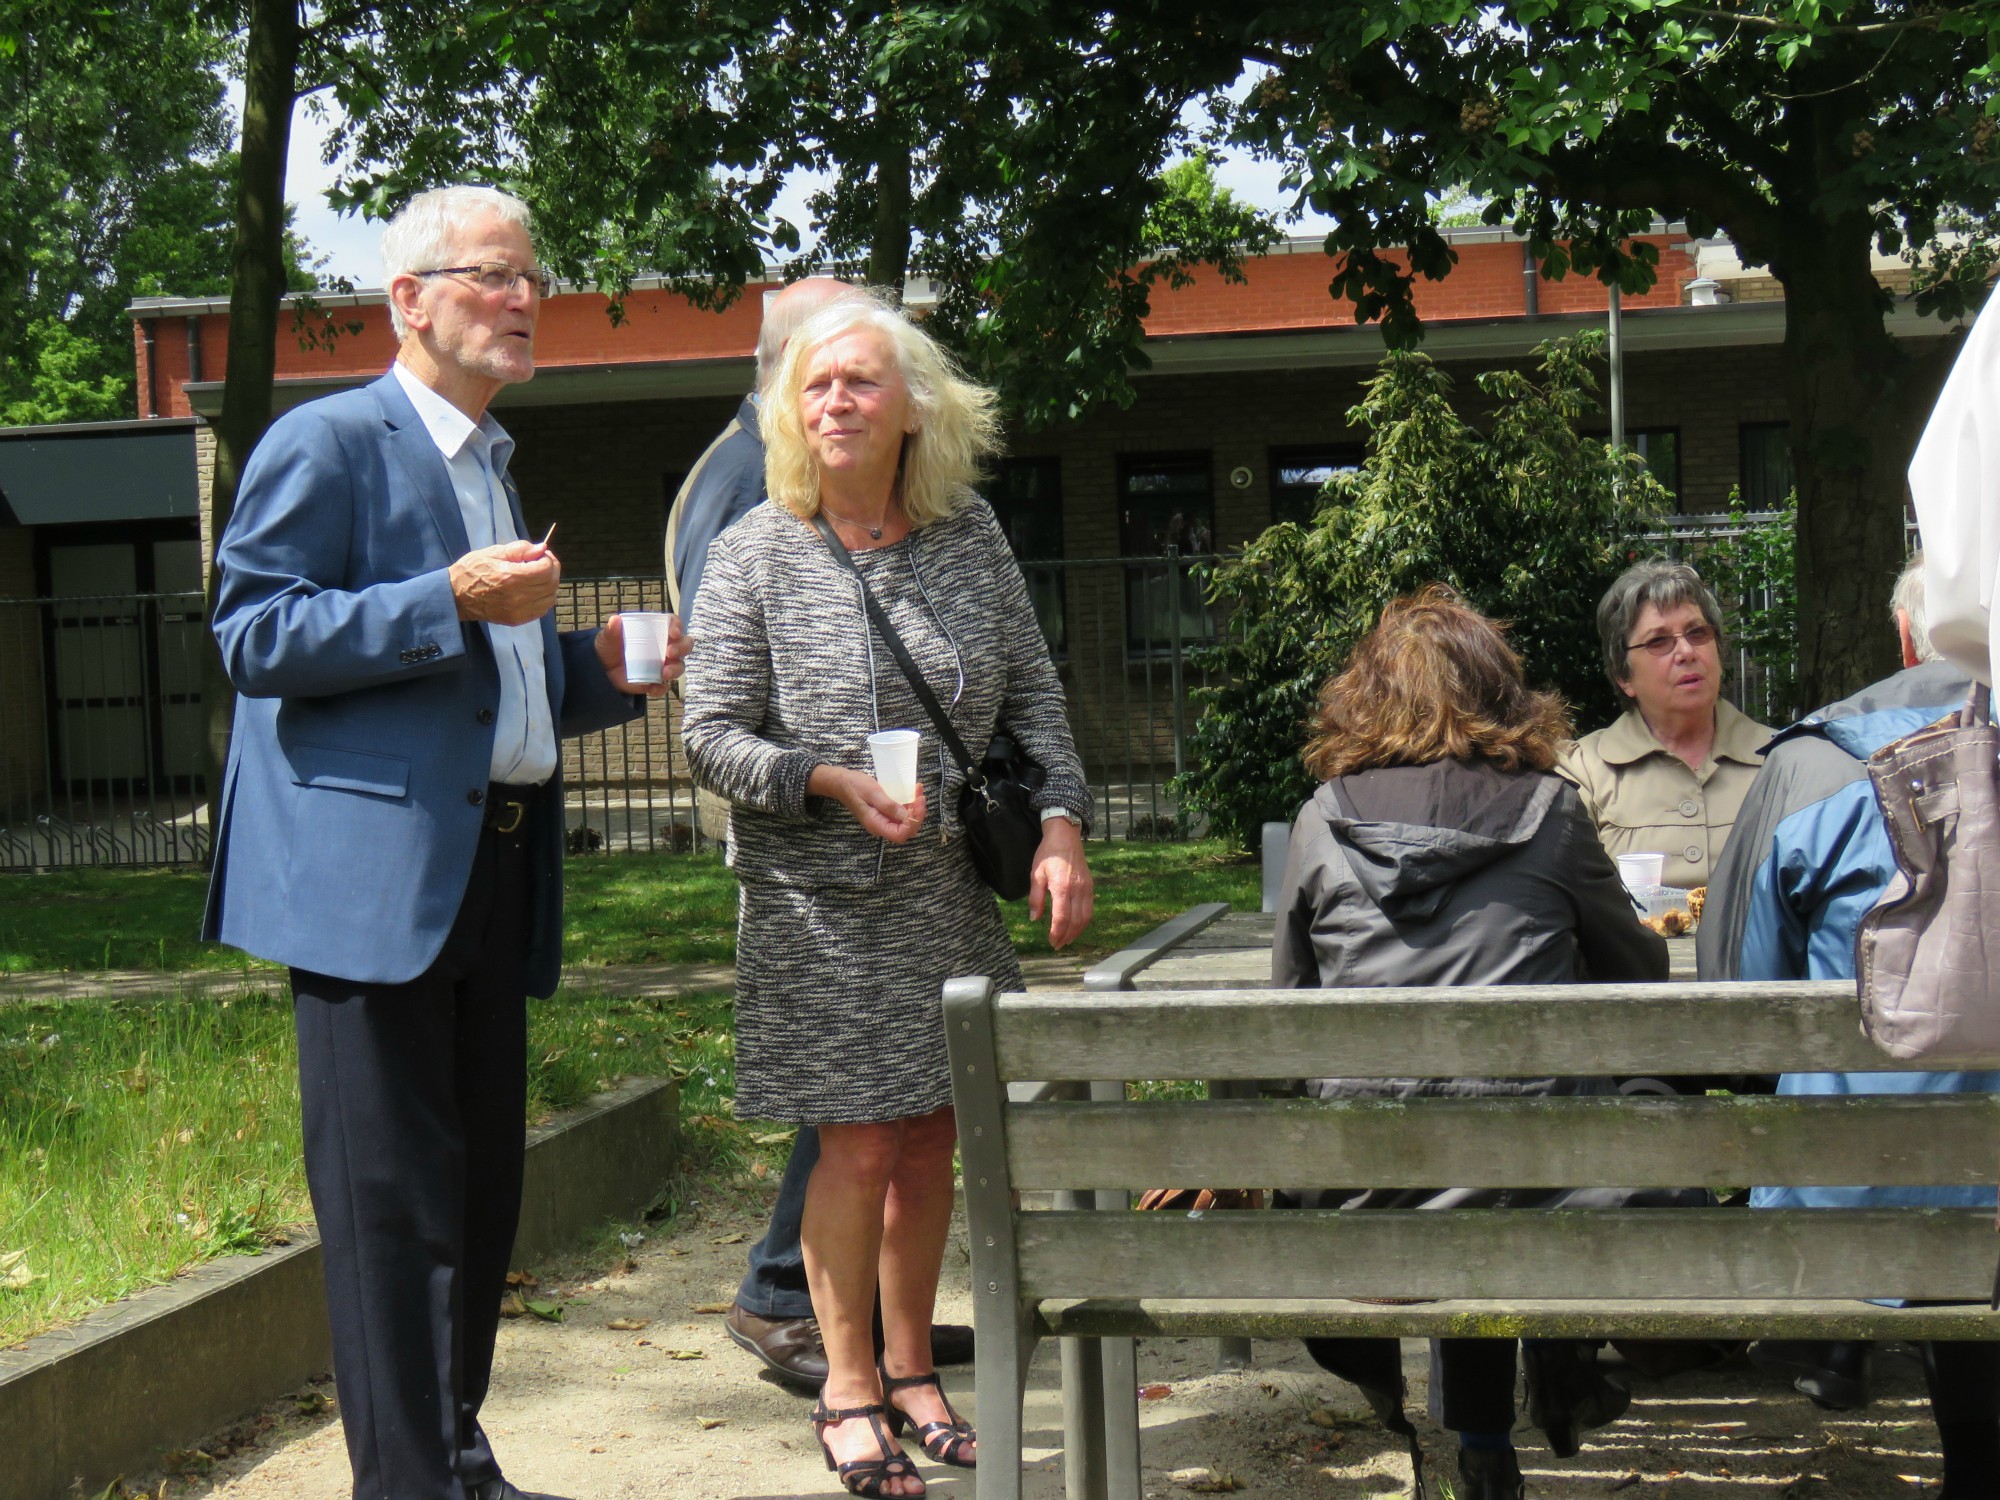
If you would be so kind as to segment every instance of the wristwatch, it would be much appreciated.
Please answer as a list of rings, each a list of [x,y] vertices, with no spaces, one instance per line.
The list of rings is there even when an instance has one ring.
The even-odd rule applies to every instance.
[[[1042,809],[1040,813],[1041,821],[1045,823],[1056,818],[1064,819],[1080,832],[1083,826],[1081,818],[1063,806],[1050,806]]]

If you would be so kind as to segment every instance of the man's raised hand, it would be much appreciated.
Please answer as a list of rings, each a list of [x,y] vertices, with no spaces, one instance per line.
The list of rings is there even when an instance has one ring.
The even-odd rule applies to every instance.
[[[459,618],[505,625],[525,625],[548,613],[554,607],[561,574],[560,562],[544,543],[516,540],[470,551],[451,565],[448,574]]]

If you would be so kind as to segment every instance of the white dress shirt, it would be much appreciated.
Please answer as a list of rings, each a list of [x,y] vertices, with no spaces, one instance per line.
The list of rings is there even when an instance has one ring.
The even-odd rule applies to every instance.
[[[2000,575],[2000,309],[2000,304],[1988,303],[1964,341],[1914,453],[1908,478],[1924,551],[1925,611],[1931,642],[1943,657],[1980,682],[1993,682],[1993,660],[2000,655],[2000,613],[1993,609],[1996,575]]]
[[[488,412],[476,424],[398,362],[391,367],[446,463],[472,550],[519,539],[503,480],[515,444]],[[546,682],[541,623],[536,621],[514,627],[484,622],[499,673],[500,690],[489,780],[516,785],[538,785],[549,780],[557,768],[557,747]]]

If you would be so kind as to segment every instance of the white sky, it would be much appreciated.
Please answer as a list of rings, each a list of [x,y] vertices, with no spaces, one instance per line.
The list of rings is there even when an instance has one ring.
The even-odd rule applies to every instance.
[[[287,199],[296,205],[295,226],[319,255],[330,257],[323,274],[349,278],[357,288],[380,286],[381,277],[379,250],[380,225],[357,216],[339,217],[328,207],[323,193],[335,174],[320,160],[327,129],[301,109],[295,114],[287,173]],[[1278,165],[1237,156],[1217,163],[1217,180],[1244,201],[1273,211],[1288,206],[1291,199],[1278,187]],[[814,184],[801,178],[789,185],[776,204],[777,212],[806,230],[804,203]],[[1331,228],[1331,220],[1310,213],[1287,229],[1295,234],[1320,234]],[[231,85],[231,107],[241,113],[240,85]]]

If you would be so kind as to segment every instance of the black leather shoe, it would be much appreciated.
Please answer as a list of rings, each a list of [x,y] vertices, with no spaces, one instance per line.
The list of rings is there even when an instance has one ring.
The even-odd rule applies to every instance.
[[[523,1492],[503,1477],[496,1477],[465,1486],[468,1500],[564,1500],[560,1497],[536,1492]]]
[[[1553,1453],[1560,1458],[1572,1458],[1581,1450],[1580,1433],[1615,1422],[1630,1407],[1630,1391],[1603,1374],[1597,1367],[1595,1346],[1587,1342],[1560,1339],[1524,1341],[1522,1351],[1527,1383],[1529,1423],[1543,1431]]]
[[[817,1392],[827,1379],[828,1367],[817,1321],[809,1317],[766,1320],[734,1304],[724,1320],[729,1337],[738,1345],[758,1358],[778,1379],[801,1390]]]
[[[933,1324],[931,1330],[931,1351],[934,1366],[948,1366],[974,1363],[975,1355],[974,1329],[966,1325]]]
[[[1753,1366],[1790,1379],[1795,1388],[1826,1410],[1853,1411],[1867,1407],[1872,1399],[1869,1380],[1872,1342],[1860,1341],[1760,1340],[1750,1345],[1748,1354]]]
[[[1459,1449],[1458,1460],[1460,1483],[1456,1491],[1457,1500],[1524,1500],[1524,1482],[1514,1449],[1509,1447],[1502,1449]]]

